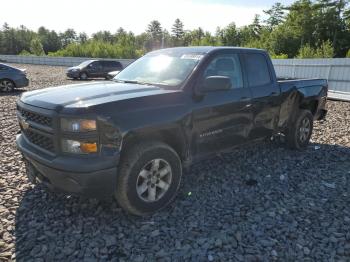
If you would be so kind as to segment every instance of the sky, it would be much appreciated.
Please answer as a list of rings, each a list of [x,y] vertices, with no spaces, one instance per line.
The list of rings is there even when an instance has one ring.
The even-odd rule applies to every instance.
[[[182,20],[186,29],[192,29],[200,27],[207,31],[215,32],[217,26],[224,27],[233,21],[238,26],[246,25],[252,22],[255,14],[259,14],[264,15],[262,11],[270,8],[276,0],[267,0],[263,1],[253,0],[122,0],[61,0],[57,1],[43,0],[10,0],[1,2],[0,26],[6,22],[13,27],[17,27],[23,25],[30,29],[37,30],[40,26],[44,26],[49,29],[63,32],[68,28],[72,28],[78,32],[85,32],[89,35],[100,30],[107,30],[114,32],[120,27],[138,34],[145,31],[148,23],[152,20],[158,20],[164,28],[170,31],[175,19],[178,18]],[[290,4],[293,0],[279,0],[284,4]]]

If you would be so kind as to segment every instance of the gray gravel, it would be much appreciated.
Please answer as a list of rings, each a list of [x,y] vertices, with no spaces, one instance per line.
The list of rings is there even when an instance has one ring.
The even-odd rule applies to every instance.
[[[139,218],[127,215],[114,201],[107,202],[55,195],[44,190],[42,186],[32,186],[27,182],[23,162],[13,143],[18,130],[15,114],[15,102],[20,92],[0,96],[0,237],[0,260],[37,261],[72,261],[76,260],[97,261],[275,261],[350,261],[350,103],[328,101],[329,114],[327,121],[316,124],[310,147],[304,152],[289,151],[279,142],[265,143],[239,148],[233,152],[220,155],[213,159],[194,166],[185,176],[179,195],[171,206],[151,217]],[[27,90],[74,82],[66,79],[62,67],[19,65],[27,69],[31,84]]]

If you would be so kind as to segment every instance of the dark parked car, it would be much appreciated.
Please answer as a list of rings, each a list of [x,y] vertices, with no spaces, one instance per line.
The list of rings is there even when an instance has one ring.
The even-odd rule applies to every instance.
[[[16,68],[5,64],[0,63],[0,91],[3,92],[11,92],[16,88],[20,88],[28,86],[29,82],[28,78],[27,78],[25,70]]]
[[[313,121],[322,119],[326,116],[327,81],[320,79],[278,81],[271,61],[266,51],[255,49],[212,47],[190,47],[165,49],[149,53],[124,69],[111,82],[93,82],[74,86],[45,89],[23,93],[17,104],[17,113],[22,133],[17,135],[16,142],[26,161],[28,178],[34,182],[39,181],[51,188],[71,194],[79,194],[96,197],[110,197],[114,195],[121,206],[133,214],[142,215],[154,212],[166,206],[175,196],[180,184],[183,168],[194,162],[237,145],[270,137],[276,134],[283,134],[289,147],[300,150],[307,147],[313,130]]]
[[[75,79],[81,78],[79,79],[85,80],[89,78],[101,78],[99,77],[107,78],[107,74],[112,71],[120,71],[124,68],[120,62],[111,60],[88,60],[86,61],[85,61],[79,65],[74,67],[68,68],[66,73],[67,77]]]

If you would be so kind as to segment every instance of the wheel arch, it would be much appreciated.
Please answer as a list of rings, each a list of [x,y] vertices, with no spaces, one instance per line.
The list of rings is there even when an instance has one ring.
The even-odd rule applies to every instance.
[[[175,150],[178,155],[182,161],[187,159],[188,155],[188,143],[186,143],[186,138],[180,127],[172,127],[174,128],[169,128],[154,130],[140,130],[132,131],[123,137],[121,151],[122,156],[127,152],[128,148],[130,148],[135,144],[152,141],[162,142],[168,145]]]
[[[302,102],[299,107],[300,109],[309,110],[312,114],[314,116],[316,115],[319,102],[317,99],[309,99],[302,101]]]

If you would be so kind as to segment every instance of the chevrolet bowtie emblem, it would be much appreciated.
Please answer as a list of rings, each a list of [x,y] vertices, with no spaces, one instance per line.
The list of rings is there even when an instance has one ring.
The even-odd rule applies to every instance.
[[[25,130],[29,128],[29,123],[25,120],[27,119],[21,118],[21,121],[20,122],[23,129]]]

